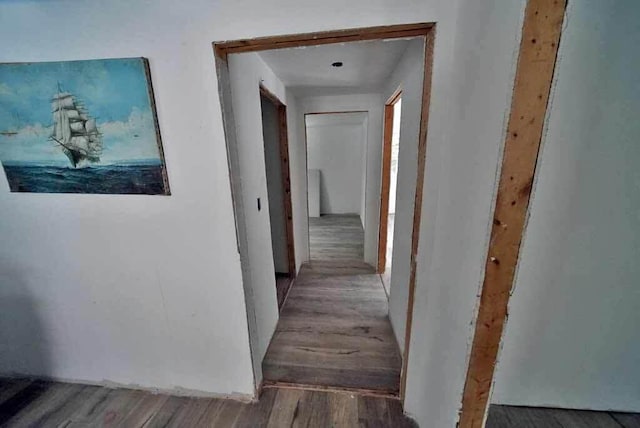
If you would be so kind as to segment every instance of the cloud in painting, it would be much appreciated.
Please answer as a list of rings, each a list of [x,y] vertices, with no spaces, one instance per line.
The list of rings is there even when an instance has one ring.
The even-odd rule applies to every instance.
[[[134,106],[126,121],[97,122],[98,130],[102,133],[103,143],[103,152],[100,164],[107,164],[118,163],[136,160],[160,160],[153,117],[150,111],[143,111]],[[15,135],[0,134],[0,160],[5,161],[31,162],[38,163],[68,163],[67,158],[56,144],[49,139],[52,132],[52,127],[38,123],[25,126],[17,130]]]
[[[108,122],[98,126],[103,135],[103,155],[101,159],[103,163],[131,160],[150,159],[160,160],[158,145],[156,141],[156,133],[152,115],[149,111],[144,112],[137,108],[133,108],[126,122],[118,121]]]

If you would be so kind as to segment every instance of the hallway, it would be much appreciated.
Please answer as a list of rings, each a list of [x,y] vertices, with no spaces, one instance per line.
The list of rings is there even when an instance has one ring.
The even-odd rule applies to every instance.
[[[312,251],[312,261],[304,264],[287,298],[272,340],[263,362],[263,374],[266,383],[289,383],[343,388],[373,390],[377,392],[396,395],[399,391],[401,358],[388,316],[388,302],[379,276],[372,267],[357,259],[362,250],[362,227],[357,216],[336,216],[316,218],[310,227]],[[334,257],[332,249],[337,249],[344,257]]]

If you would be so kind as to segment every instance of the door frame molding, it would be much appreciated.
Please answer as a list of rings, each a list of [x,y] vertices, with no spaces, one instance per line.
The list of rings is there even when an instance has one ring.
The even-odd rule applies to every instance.
[[[383,274],[386,269],[386,257],[388,230],[388,218],[390,183],[390,174],[392,143],[394,112],[395,105],[400,99],[403,91],[399,88],[387,101],[384,106],[383,129],[382,163],[381,176],[381,197],[379,221],[378,254],[377,273]]]
[[[459,428],[480,428],[484,426],[488,412],[492,385],[499,351],[508,314],[508,306],[520,253],[520,247],[525,229],[530,199],[544,127],[566,7],[566,0],[528,0],[525,11],[508,123],[506,131],[499,179],[493,214],[493,224],[486,258],[484,275],[462,400]]]
[[[500,173],[495,200],[495,209],[490,244],[487,252],[486,267],[466,376],[459,423],[460,427],[483,427],[486,417],[497,356],[507,315],[507,307],[514,278],[535,171],[566,5],[566,0],[527,0],[510,112]],[[436,25],[432,23],[407,24],[266,37],[212,43],[218,69],[224,67],[222,73],[228,73],[226,60],[229,54],[295,47],[368,40],[414,37],[425,37],[424,72],[417,163],[417,178],[414,208],[408,304],[400,393],[402,401],[405,396],[415,291],[418,242],[421,214],[434,47]],[[221,94],[229,89],[220,85]],[[226,140],[235,138],[232,133]]]
[[[287,107],[276,95],[271,92],[263,85],[259,83],[259,93],[275,105],[278,114],[279,142],[279,148],[281,164],[281,181],[283,192],[283,205],[285,217],[288,263],[289,277],[292,279],[296,277],[296,265],[292,206],[289,152],[287,118]],[[289,287],[291,287],[292,282],[289,282]]]
[[[413,23],[396,25],[349,29],[322,32],[295,34],[228,41],[214,42],[213,47],[217,67],[224,69],[223,74],[228,72],[227,56],[231,54],[262,51],[276,49],[370,40],[380,40],[401,38],[422,37],[424,41],[424,68],[418,148],[416,186],[414,201],[410,271],[410,277],[408,287],[408,301],[406,313],[405,341],[400,386],[400,397],[404,402],[406,384],[415,291],[417,256],[420,225],[426,156],[426,150],[434,50],[436,23]],[[223,85],[220,90],[228,90]],[[232,194],[234,188],[232,182]]]

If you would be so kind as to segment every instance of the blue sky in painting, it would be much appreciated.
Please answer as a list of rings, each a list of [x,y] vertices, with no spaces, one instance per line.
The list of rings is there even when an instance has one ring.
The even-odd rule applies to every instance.
[[[44,162],[64,162],[66,158],[58,148],[48,140],[52,127],[51,99],[58,89],[58,83],[63,92],[70,92],[83,103],[90,116],[95,117],[104,142],[102,161],[106,163],[139,159],[158,159],[159,155],[143,60],[138,58],[57,62],[14,64],[0,64],[0,160]],[[4,132],[18,132],[14,135],[2,134]]]

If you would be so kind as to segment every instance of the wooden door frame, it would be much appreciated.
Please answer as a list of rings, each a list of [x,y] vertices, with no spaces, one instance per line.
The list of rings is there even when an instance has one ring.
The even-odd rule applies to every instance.
[[[388,232],[388,219],[390,183],[390,175],[392,144],[394,113],[395,104],[401,99],[402,90],[398,89],[386,102],[384,108],[384,119],[382,157],[381,180],[381,197],[379,221],[378,254],[377,272],[382,275],[386,269],[386,256]]]
[[[212,43],[217,65],[227,67],[227,58],[229,54],[252,52],[277,49],[372,40],[379,40],[420,37],[424,38],[424,67],[420,122],[418,141],[416,185],[413,216],[410,273],[408,288],[408,301],[406,315],[405,340],[400,387],[400,397],[404,401],[406,386],[410,340],[412,325],[416,278],[417,256],[420,225],[426,156],[426,149],[433,62],[436,23],[414,23],[395,25],[339,30],[334,31],[277,36],[218,42]]]
[[[271,92],[263,85],[259,83],[259,92],[266,98],[276,107],[278,116],[279,140],[279,148],[281,164],[281,181],[283,192],[283,205],[285,217],[285,229],[287,244],[288,268],[289,278],[295,278],[296,273],[295,249],[294,238],[293,217],[292,210],[291,187],[289,159],[288,133],[287,120],[287,107],[276,95]]]
[[[527,0],[512,101],[497,191],[493,224],[485,267],[485,272],[462,400],[459,427],[482,427],[486,417],[496,361],[507,313],[507,307],[519,254],[542,134],[566,4],[566,0]],[[419,23],[258,38],[213,43],[217,66],[226,65],[227,56],[232,53],[252,52],[274,49],[368,40],[415,37],[425,37],[424,73],[418,146],[417,177],[414,209],[407,316],[400,393],[404,401],[415,292],[418,242],[421,214],[434,47],[435,23]]]
[[[536,169],[538,155],[541,144],[566,6],[566,0],[528,0],[525,11],[516,72],[499,179],[488,251],[486,256],[484,277],[463,394],[460,418],[458,426],[462,428],[480,428],[484,426],[488,412],[492,384],[504,327],[508,316],[507,311],[520,251]]]

